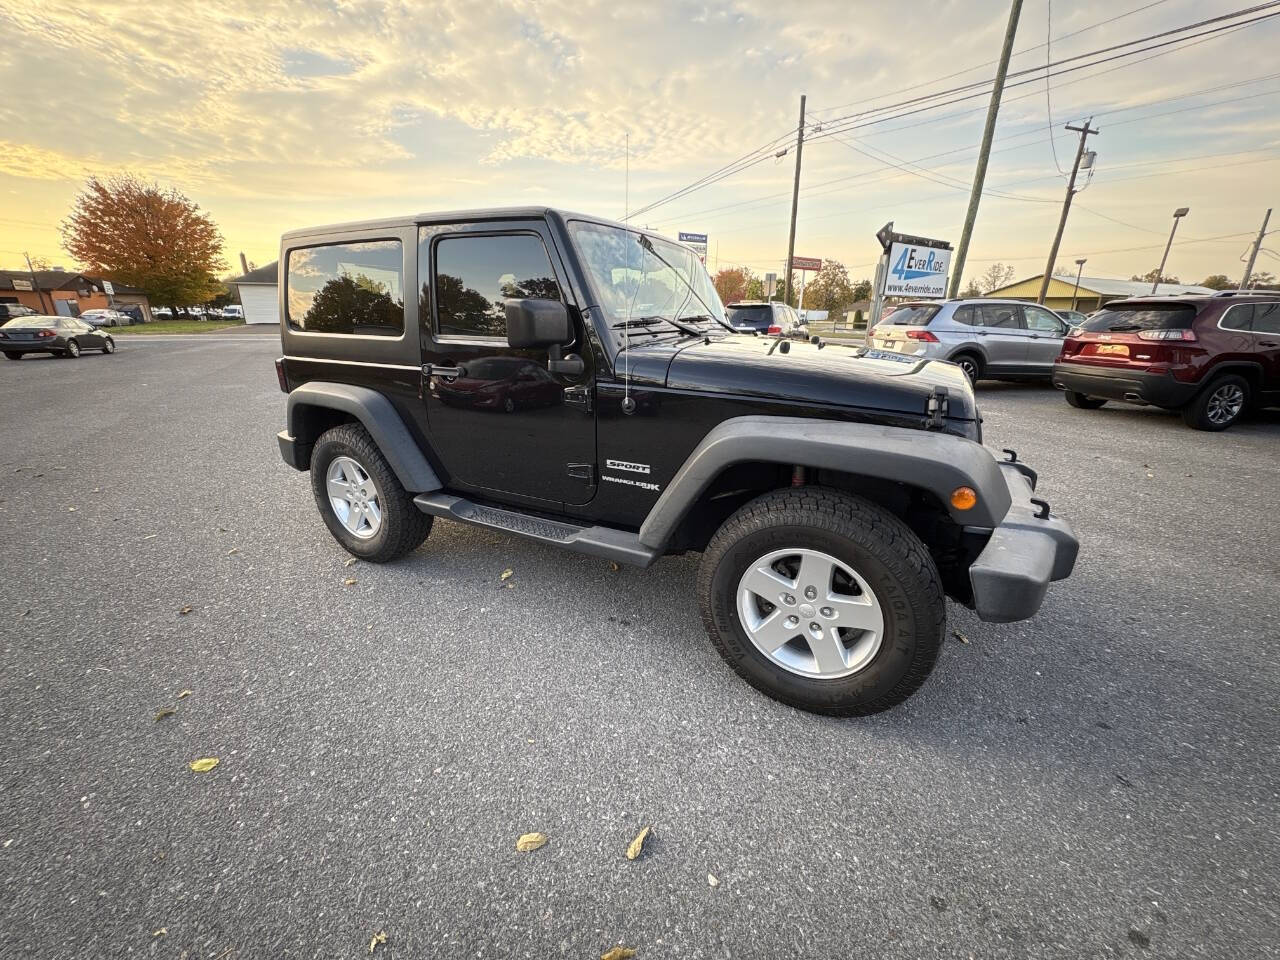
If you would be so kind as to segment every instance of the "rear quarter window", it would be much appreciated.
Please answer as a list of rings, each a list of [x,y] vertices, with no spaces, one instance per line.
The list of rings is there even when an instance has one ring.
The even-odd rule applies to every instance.
[[[397,238],[322,245],[290,250],[286,276],[286,305],[288,324],[294,330],[330,334],[399,337],[404,329],[403,264],[402,244]]]
[[[891,314],[885,318],[885,322],[895,325],[916,326],[926,326],[938,312],[940,307],[936,305],[905,305],[899,307]]]

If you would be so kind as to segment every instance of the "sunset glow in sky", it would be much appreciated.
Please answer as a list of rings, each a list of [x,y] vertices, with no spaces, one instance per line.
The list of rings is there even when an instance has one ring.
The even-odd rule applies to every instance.
[[[281,232],[303,225],[432,210],[541,202],[620,218],[624,211],[624,135],[630,134],[630,206],[641,207],[794,130],[801,92],[816,123],[991,76],[1008,12],[1006,2],[858,3],[836,0],[651,3],[591,2],[432,3],[299,0],[0,2],[0,267],[18,268],[24,252],[71,267],[56,230],[86,175],[130,171],[180,189],[207,210],[223,230],[229,267],[242,251],[259,264],[274,260]],[[1280,205],[1280,23],[1279,17],[1137,62],[1122,61],[1057,77],[1047,105],[1043,80],[1007,90],[992,158],[982,207],[966,277],[1002,259],[1024,276],[1041,272],[1076,141],[1062,125],[1095,115],[1097,162],[1092,182],[1076,202],[1058,261],[1088,257],[1086,274],[1128,276],[1157,266],[1174,207],[1190,206],[1166,270],[1189,283],[1218,272],[1239,276],[1240,259],[1268,206]],[[873,233],[890,218],[903,231],[958,241],[986,103],[982,97],[816,140],[805,149],[796,253],[845,261],[854,277],[870,275],[878,249]],[[793,159],[788,153],[639,217],[653,227],[709,233],[712,267],[746,263],[758,272],[778,268],[785,257]],[[1057,60],[1246,6],[1186,0],[1054,3],[1052,58]],[[1044,63],[1048,7],[1045,0],[1026,0],[1012,71]],[[1264,253],[1258,268],[1276,271],[1280,258]]]

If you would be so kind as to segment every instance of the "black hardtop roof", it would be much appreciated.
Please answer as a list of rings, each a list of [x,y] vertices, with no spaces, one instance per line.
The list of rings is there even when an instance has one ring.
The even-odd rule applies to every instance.
[[[392,217],[306,227],[287,231],[282,236],[283,240],[305,239],[313,236],[349,232],[366,232],[426,223],[448,223],[462,221],[537,219],[551,217],[561,221],[582,220],[627,229],[662,238],[671,242],[680,242],[656,231],[604,217],[547,206],[512,206],[429,212]]]

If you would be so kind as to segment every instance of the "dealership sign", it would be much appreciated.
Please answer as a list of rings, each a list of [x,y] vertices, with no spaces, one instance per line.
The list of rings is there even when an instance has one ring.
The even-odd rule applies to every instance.
[[[791,262],[793,270],[804,271],[819,272],[822,267],[822,259],[809,257],[793,256]]]
[[[707,256],[708,246],[708,238],[706,234],[680,231],[678,235],[679,241],[688,245],[693,249],[705,266]]]
[[[945,298],[952,250],[948,242],[896,233],[892,232],[892,222],[877,234],[885,252],[883,297]]]

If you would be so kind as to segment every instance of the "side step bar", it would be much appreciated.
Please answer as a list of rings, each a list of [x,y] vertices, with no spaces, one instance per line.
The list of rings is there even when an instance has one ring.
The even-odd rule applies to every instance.
[[[482,527],[520,535],[545,543],[635,566],[648,567],[658,558],[658,552],[640,543],[638,534],[601,526],[584,527],[474,503],[456,496],[440,492],[421,493],[414,498],[415,505],[425,513]]]

